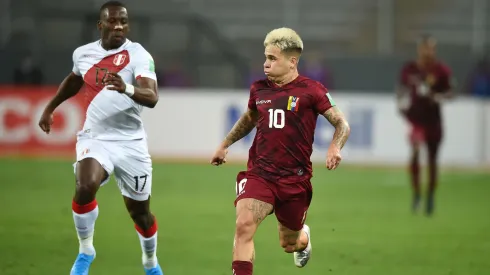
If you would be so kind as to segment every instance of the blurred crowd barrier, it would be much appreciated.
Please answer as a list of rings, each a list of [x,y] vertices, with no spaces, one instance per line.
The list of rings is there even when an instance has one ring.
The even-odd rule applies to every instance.
[[[249,94],[248,90],[170,89],[160,89],[160,100],[155,109],[145,109],[142,114],[148,136],[149,148],[154,159],[206,160],[246,108]],[[47,157],[52,156],[62,156],[75,157],[76,134],[81,128],[85,117],[86,103],[81,93],[62,104],[55,112],[53,129],[48,136],[38,127],[38,120],[46,104],[56,92],[56,86],[25,87],[11,86],[0,86],[0,155],[13,155]],[[345,163],[364,164],[404,164],[408,158],[408,126],[398,114],[394,95],[382,94],[369,94],[353,91],[332,90],[331,94],[338,105],[346,115],[351,125],[351,136],[344,150],[344,159]],[[443,108],[445,129],[443,149],[440,156],[443,165],[458,166],[483,166],[490,167],[490,102],[471,98],[459,98],[445,104]],[[312,162],[323,163],[334,130],[321,115],[318,120]],[[255,132],[235,144],[230,151],[230,159],[245,160]]]

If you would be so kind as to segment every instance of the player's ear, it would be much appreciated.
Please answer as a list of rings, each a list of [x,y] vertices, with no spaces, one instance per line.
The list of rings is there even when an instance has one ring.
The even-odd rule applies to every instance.
[[[97,22],[97,29],[100,31],[102,28],[102,22],[103,21],[99,20]]]
[[[291,55],[290,58],[290,65],[291,63],[290,69],[295,69],[293,68],[297,67],[298,61],[298,57],[294,55]]]

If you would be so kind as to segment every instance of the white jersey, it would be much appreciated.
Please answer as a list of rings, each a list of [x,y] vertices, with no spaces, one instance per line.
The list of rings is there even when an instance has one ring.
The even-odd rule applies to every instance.
[[[77,48],[73,54],[73,73],[83,77],[86,87],[81,91],[87,102],[86,117],[83,128],[77,135],[102,140],[131,140],[145,138],[146,134],[140,114],[144,108],[129,97],[116,91],[107,89],[102,82],[108,71],[119,74],[125,83],[132,84],[140,77],[144,77],[156,80],[153,57],[138,43],[134,43],[127,39],[125,43],[119,48],[108,51],[101,47],[101,40]]]

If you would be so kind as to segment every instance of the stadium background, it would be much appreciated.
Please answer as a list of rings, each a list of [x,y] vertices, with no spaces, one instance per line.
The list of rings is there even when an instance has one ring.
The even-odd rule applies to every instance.
[[[261,76],[264,35],[273,28],[287,26],[297,30],[305,42],[305,53],[301,61],[301,72],[323,82],[351,121],[352,133],[344,152],[344,162],[336,172],[329,172],[322,168],[325,153],[333,130],[325,121],[319,120],[314,157],[316,166],[314,182],[315,193],[308,221],[312,228],[314,251],[312,261],[305,270],[295,269],[290,255],[284,254],[279,246],[274,217],[266,220],[257,237],[256,274],[380,274],[475,275],[489,273],[490,191],[490,79],[488,58],[490,47],[490,2],[485,0],[342,0],[273,0],[269,1],[203,0],[140,0],[127,2],[131,23],[130,39],[140,42],[153,54],[158,72],[161,97],[157,108],[143,112],[150,148],[155,160],[152,207],[159,220],[159,258],[167,274],[229,274],[234,221],[234,182],[236,173],[243,168],[252,135],[232,147],[231,164],[218,168],[207,165],[208,157],[245,107],[250,82]],[[77,242],[70,209],[73,186],[74,135],[84,117],[76,96],[57,110],[54,133],[46,137],[38,128],[37,122],[46,102],[54,93],[58,84],[72,68],[72,52],[78,46],[98,38],[95,26],[101,1],[62,1],[0,0],[0,187],[0,274],[67,274],[77,252]],[[443,163],[435,217],[412,215],[409,210],[410,192],[404,163],[408,160],[407,128],[397,114],[394,98],[394,89],[401,64],[415,56],[415,39],[422,33],[432,33],[438,40],[438,55],[451,67],[455,78],[457,98],[444,106],[446,135],[440,159]],[[90,274],[141,274],[139,243],[116,186],[111,184],[101,189],[98,198],[101,213],[97,222],[95,242],[98,255]]]

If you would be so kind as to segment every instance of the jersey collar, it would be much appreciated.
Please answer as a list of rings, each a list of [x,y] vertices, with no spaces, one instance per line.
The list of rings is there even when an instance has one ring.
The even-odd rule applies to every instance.
[[[102,47],[102,41],[100,38],[97,42],[98,47],[104,51],[108,53],[118,52],[125,48],[131,43],[132,43],[127,37],[126,40],[120,47],[116,49],[106,50]]]

